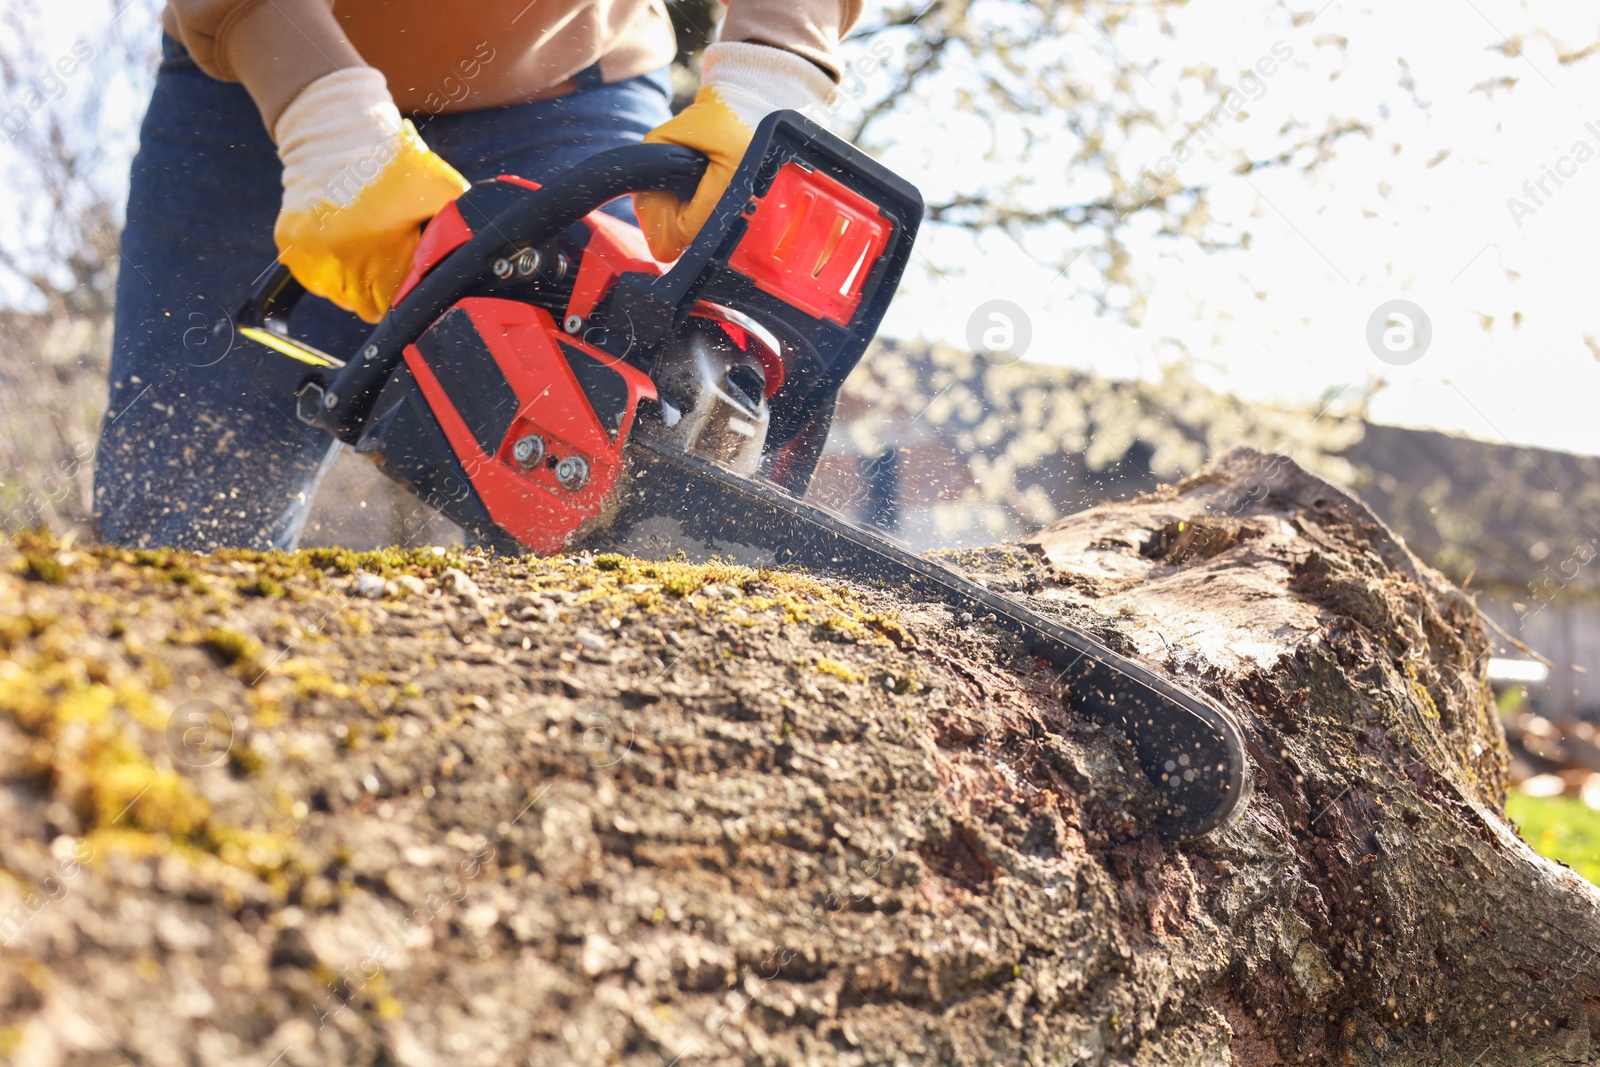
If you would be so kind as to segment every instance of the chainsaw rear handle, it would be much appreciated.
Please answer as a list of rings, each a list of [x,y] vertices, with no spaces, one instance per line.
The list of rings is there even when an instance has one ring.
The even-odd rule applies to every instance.
[[[306,291],[284,263],[275,262],[260,279],[256,287],[234,318],[236,325],[260,327],[288,336],[288,319],[295,306]]]
[[[638,144],[611,149],[587,159],[528,194],[497,217],[471,220],[475,235],[424,276],[373,330],[354,357],[324,386],[322,415],[313,422],[347,443],[355,443],[381,387],[403,355],[404,348],[422,334],[430,324],[482,280],[486,263],[508,246],[540,244],[578,222],[593,211],[620,196],[643,191],[666,191],[685,201],[692,198],[709,163],[705,155],[676,145]],[[258,326],[286,334],[287,315],[305,291],[281,263],[264,277],[236,317],[240,326]]]

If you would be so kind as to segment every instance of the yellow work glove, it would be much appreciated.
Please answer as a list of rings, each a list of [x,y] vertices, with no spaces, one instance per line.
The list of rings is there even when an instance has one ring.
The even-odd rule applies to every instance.
[[[829,75],[806,59],[778,48],[739,42],[709,45],[704,56],[702,85],[693,102],[680,113],[645,136],[645,143],[668,143],[692,148],[709,157],[710,164],[691,201],[685,203],[668,193],[650,192],[634,194],[635,210],[652,254],[660,261],[676,260],[704,225],[750,143],[756,125],[769,113],[783,109],[805,110],[811,118],[826,117],[825,106],[835,87]]]
[[[470,183],[423,143],[409,120],[402,120],[379,71],[365,67],[337,70],[310,84],[284,109],[273,130],[284,167],[282,208],[273,232],[281,259],[305,288],[372,323],[380,320],[409,271],[422,225],[467,189]]]

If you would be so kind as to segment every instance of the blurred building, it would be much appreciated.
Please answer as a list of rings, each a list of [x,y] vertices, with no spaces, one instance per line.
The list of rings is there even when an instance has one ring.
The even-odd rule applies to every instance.
[[[1547,670],[1512,646],[1496,671],[1505,682],[1522,681],[1539,713],[1556,720],[1571,717],[1600,721],[1600,458],[1369,423],[1360,442],[1347,454],[1358,472],[1357,490],[1416,553],[1474,594],[1480,608],[1504,633],[1550,661]]]

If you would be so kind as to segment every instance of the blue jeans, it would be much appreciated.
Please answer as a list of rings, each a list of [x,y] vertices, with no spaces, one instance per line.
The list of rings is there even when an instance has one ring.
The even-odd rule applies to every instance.
[[[282,398],[270,398],[209,333],[211,324],[233,313],[277,255],[272,233],[281,197],[281,166],[254,104],[242,87],[204,75],[177,42],[165,37],[161,64],[132,170],[117,297],[108,407],[96,456],[95,507],[100,536],[108,543],[208,550],[217,546],[293,547],[318,482],[337,450],[329,436],[298,423]],[[594,69],[579,74],[580,91],[563,97],[497,109],[412,117],[430,146],[472,182],[510,173],[542,182],[595,152],[638,141],[669,116],[670,87],[665,72],[605,86]],[[297,307],[291,323],[293,334],[335,355],[352,351],[371,327],[325,301],[307,296]],[[611,208],[631,221],[631,209],[621,200]]]

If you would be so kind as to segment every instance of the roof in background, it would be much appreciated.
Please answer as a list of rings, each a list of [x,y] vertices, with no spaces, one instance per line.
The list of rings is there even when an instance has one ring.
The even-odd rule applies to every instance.
[[[1356,472],[1355,489],[1420,555],[1459,583],[1471,576],[1471,586],[1525,594],[1545,580],[1571,594],[1600,597],[1600,458],[1479,440],[1432,431],[1368,423],[1361,439],[1345,454]]]

